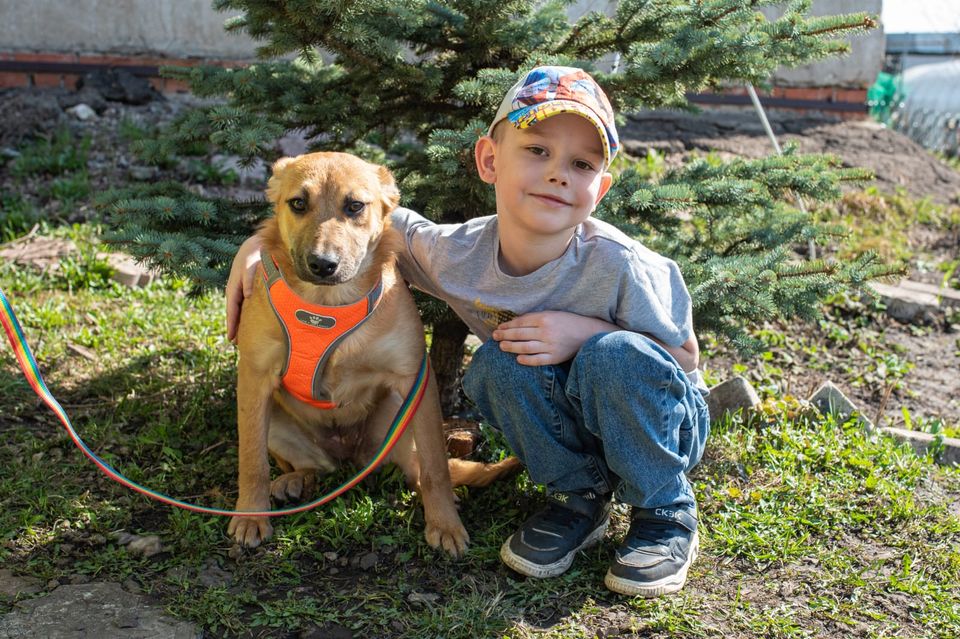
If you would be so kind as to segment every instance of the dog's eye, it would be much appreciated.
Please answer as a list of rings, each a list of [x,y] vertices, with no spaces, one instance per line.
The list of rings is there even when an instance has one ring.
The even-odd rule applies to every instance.
[[[349,217],[353,217],[358,215],[366,208],[366,203],[360,201],[354,200],[348,200],[345,205],[344,210],[345,214]]]
[[[307,204],[305,199],[300,197],[288,200],[288,204],[293,211],[299,213],[305,212],[307,208]]]

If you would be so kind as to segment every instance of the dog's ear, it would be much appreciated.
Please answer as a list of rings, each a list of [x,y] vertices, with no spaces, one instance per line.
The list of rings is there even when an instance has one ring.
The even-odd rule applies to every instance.
[[[286,167],[296,159],[292,157],[283,157],[274,162],[271,170],[272,174],[267,186],[266,192],[267,200],[275,204],[278,202],[280,195],[279,191],[280,187],[280,177],[285,167]]]
[[[381,191],[382,195],[383,210],[385,215],[389,215],[399,204],[400,196],[399,191],[394,178],[390,170],[384,166],[379,166],[378,173],[382,187]]]

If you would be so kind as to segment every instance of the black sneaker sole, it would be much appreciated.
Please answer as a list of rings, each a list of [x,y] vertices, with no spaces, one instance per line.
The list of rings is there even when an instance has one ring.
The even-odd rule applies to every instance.
[[[653,582],[640,582],[617,576],[608,570],[604,582],[607,588],[614,592],[625,595],[647,597],[654,597],[677,592],[682,589],[686,582],[688,570],[699,554],[699,539],[698,534],[694,533],[687,562],[681,568],[678,572]]]
[[[539,564],[532,562],[513,552],[510,547],[511,535],[503,544],[500,551],[500,558],[506,565],[515,571],[528,577],[541,578],[555,577],[562,574],[570,567],[577,552],[592,545],[602,539],[607,529],[610,519],[608,515],[598,527],[594,529],[580,545],[557,561],[550,564]]]

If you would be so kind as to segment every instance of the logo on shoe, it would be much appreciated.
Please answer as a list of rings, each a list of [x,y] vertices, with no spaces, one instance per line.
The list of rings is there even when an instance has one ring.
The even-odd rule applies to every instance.
[[[679,519],[680,511],[670,509],[662,508],[656,508],[655,511],[655,515],[658,516],[665,517],[673,519]]]

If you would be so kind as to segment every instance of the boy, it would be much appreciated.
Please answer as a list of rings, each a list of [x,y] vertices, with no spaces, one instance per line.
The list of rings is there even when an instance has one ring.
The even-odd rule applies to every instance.
[[[604,579],[608,588],[622,594],[655,596],[680,590],[698,550],[696,502],[685,473],[699,461],[710,425],[697,370],[699,351],[692,327],[690,298],[676,264],[637,243],[610,225],[589,217],[613,181],[607,170],[619,147],[613,112],[603,91],[584,70],[565,67],[539,67],[525,74],[506,95],[487,133],[475,145],[475,159],[480,178],[495,187],[497,214],[450,225],[435,225],[412,211],[399,208],[392,216],[393,225],[406,237],[406,250],[400,257],[401,272],[412,285],[447,302],[484,342],[474,355],[462,383],[466,394],[504,435],[534,481],[547,486],[547,504],[502,544],[501,558],[512,569],[530,577],[551,577],[565,572],[578,551],[602,538],[609,522],[612,495],[632,506],[631,526]],[[228,287],[228,333],[233,336],[242,299],[241,279],[249,282],[259,247],[247,240],[235,259]]]

